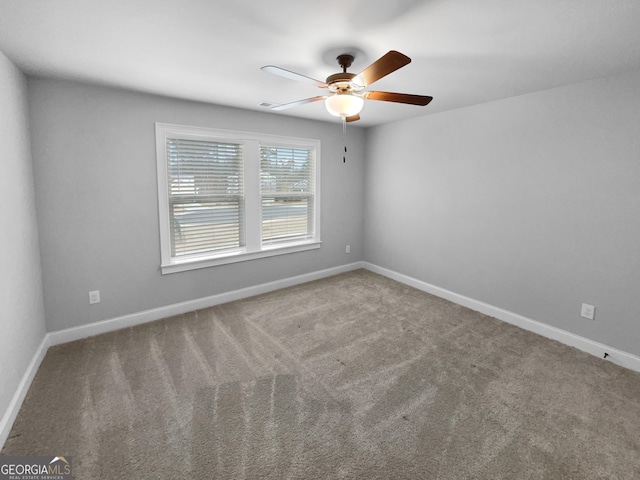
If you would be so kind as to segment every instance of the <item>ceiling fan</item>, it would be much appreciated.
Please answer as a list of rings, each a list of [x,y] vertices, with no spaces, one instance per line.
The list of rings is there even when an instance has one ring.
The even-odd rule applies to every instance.
[[[423,106],[427,105],[434,97],[428,96],[378,91],[362,91],[368,86],[411,62],[409,57],[397,51],[392,50],[387,53],[370,65],[357,75],[346,71],[354,61],[354,56],[350,54],[340,54],[336,59],[343,71],[329,76],[324,82],[272,65],[261,67],[263,71],[294,80],[306,82],[327,90],[328,94],[313,97],[289,103],[269,106],[273,110],[283,110],[318,101],[325,100],[325,105],[330,114],[340,117],[347,122],[352,122],[360,119],[359,115],[365,100],[375,100]]]

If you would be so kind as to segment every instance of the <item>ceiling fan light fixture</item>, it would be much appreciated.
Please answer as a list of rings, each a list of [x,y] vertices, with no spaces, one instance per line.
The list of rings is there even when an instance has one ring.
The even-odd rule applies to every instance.
[[[363,98],[349,93],[337,93],[325,99],[325,105],[329,113],[335,116],[344,118],[359,114],[362,109],[364,102]]]

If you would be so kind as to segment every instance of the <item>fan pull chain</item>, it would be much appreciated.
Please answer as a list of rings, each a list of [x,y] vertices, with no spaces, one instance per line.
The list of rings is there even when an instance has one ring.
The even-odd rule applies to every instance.
[[[343,140],[344,146],[343,163],[346,163],[347,143],[346,140],[346,118],[344,117],[342,117],[343,129]]]

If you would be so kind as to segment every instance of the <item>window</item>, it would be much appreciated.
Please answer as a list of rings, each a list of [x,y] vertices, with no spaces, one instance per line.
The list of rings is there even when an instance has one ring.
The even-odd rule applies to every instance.
[[[243,145],[202,140],[174,138],[168,137],[166,141],[170,236],[171,240],[171,257],[177,258],[193,255],[207,254],[237,248],[244,245],[244,217],[241,213],[243,206]]]
[[[271,146],[260,146],[261,206],[262,220],[261,224],[263,245],[270,245],[300,239],[309,238],[312,234],[314,228],[313,159],[313,151],[307,148],[299,148]]]
[[[319,219],[319,140],[304,139],[160,124],[156,124],[162,273],[168,273],[318,248],[320,244]]]

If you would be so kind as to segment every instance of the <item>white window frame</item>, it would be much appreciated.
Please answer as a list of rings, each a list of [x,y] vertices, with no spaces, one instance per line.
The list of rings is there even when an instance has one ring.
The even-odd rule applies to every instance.
[[[156,123],[156,146],[161,258],[161,274],[166,274],[233,263],[284,254],[306,251],[320,248],[320,196],[321,142],[317,139],[278,136],[258,133],[235,131],[160,123]],[[208,141],[242,143],[244,146],[245,230],[246,246],[212,254],[194,255],[180,258],[171,256],[168,168],[166,143],[168,137],[199,139]],[[260,145],[273,145],[298,148],[310,148],[315,151],[313,237],[302,240],[263,246],[261,236],[260,150]]]

